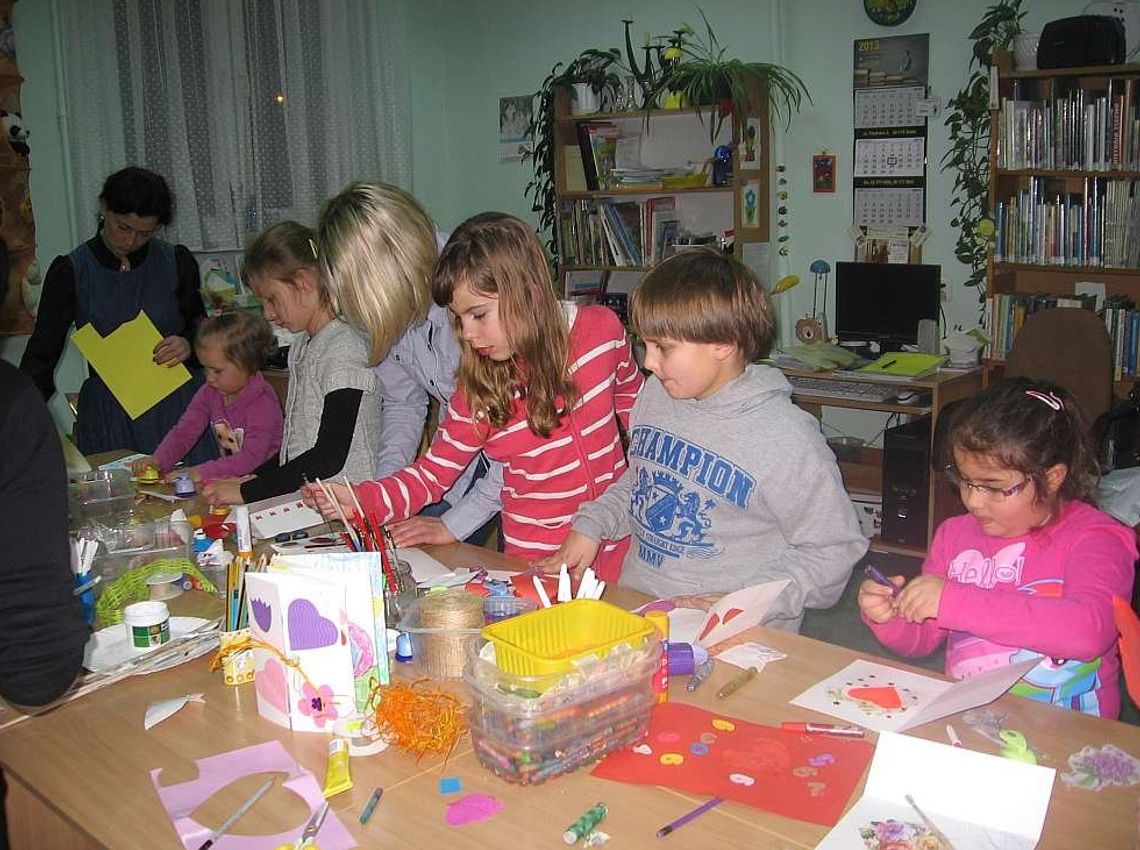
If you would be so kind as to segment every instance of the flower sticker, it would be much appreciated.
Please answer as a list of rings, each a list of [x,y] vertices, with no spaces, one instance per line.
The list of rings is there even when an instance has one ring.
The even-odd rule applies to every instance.
[[[338,716],[333,700],[333,692],[331,686],[323,685],[316,689],[306,682],[303,686],[301,699],[297,701],[297,708],[303,714],[310,717],[318,728],[323,728],[326,721],[336,720]]]
[[[1128,753],[1109,743],[1100,749],[1088,745],[1079,752],[1069,756],[1070,772],[1061,775],[1061,779],[1071,786],[1091,790],[1098,790],[1107,785],[1130,786],[1140,782],[1140,761]]]

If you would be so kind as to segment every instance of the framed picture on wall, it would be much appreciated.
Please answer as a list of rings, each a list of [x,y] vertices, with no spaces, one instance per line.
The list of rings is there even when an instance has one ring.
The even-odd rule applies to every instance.
[[[812,156],[812,191],[818,193],[835,193],[835,176],[836,156],[829,154],[818,154]]]

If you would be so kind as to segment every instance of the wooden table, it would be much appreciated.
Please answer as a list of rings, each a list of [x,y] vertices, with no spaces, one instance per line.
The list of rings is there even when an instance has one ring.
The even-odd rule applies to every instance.
[[[180,843],[150,783],[149,770],[161,766],[167,783],[194,778],[194,759],[276,739],[320,780],[325,767],[326,737],[286,731],[258,717],[253,686],[229,687],[199,659],[172,670],[128,680],[0,732],[0,759],[9,785],[8,814],[14,850],[94,848],[178,848]],[[377,756],[351,760],[355,788],[332,799],[333,809],[363,846],[421,848],[560,847],[563,828],[600,800],[610,806],[604,827],[620,848],[653,846],[655,830],[704,800],[674,790],[596,780],[584,769],[539,786],[517,787],[504,782],[480,766],[466,737],[444,767],[439,756],[417,761],[392,749]],[[858,657],[851,650],[760,627],[754,639],[787,652],[789,659],[768,665],[758,683],[733,696],[730,714],[761,723],[825,718],[787,704],[790,698]],[[1056,780],[1040,848],[1132,848],[1138,786],[1093,792],[1073,790]],[[1140,756],[1140,728],[1060,710],[1008,695],[995,704],[1060,773],[1067,770],[1067,757],[1084,746],[1111,743]],[[729,802],[706,814],[679,839],[685,847],[811,848],[828,830]],[[446,801],[436,786],[441,776],[459,776],[465,793],[487,793],[505,802],[505,809],[489,821],[453,829],[444,823]],[[307,814],[301,802],[276,786],[236,827],[239,834],[267,834],[302,825]],[[431,549],[432,555],[453,566],[518,567],[517,562],[487,550],[459,544]],[[216,827],[262,780],[252,776],[215,796],[197,811],[201,822]],[[207,703],[191,705],[149,732],[142,731],[143,711],[152,700],[202,691]],[[693,695],[674,682],[670,697],[712,708],[715,691],[736,669],[719,664],[710,681]],[[369,826],[360,828],[357,817],[376,785],[385,788],[384,796]],[[967,747],[990,753],[997,749],[958,720],[956,726]],[[622,604],[636,604],[639,595],[613,587],[606,598]],[[944,742],[944,721],[919,729],[916,734]]]

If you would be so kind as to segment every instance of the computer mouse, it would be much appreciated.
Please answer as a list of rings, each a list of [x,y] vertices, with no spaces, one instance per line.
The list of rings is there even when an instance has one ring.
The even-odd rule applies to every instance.
[[[899,390],[895,396],[895,400],[899,403],[908,404],[919,400],[922,394],[921,391],[915,390]]]

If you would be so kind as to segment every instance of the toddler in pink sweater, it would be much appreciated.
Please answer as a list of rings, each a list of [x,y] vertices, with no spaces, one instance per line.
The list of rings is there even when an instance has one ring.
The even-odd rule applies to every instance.
[[[1137,551],[1134,532],[1090,504],[1099,471],[1072,396],[1054,385],[1020,378],[999,382],[960,405],[948,433],[945,473],[958,489],[969,514],[946,520],[937,531],[919,577],[909,582],[895,575],[890,587],[872,580],[863,581],[857,598],[864,619],[885,646],[907,657],[929,654],[946,639],[946,672],[957,679],[1038,656],[1041,661],[1013,687],[1012,693],[1092,714],[1116,719],[1120,711],[1119,660],[1111,597],[1131,595]]]
[[[249,474],[277,455],[282,440],[283,416],[279,400],[260,370],[275,346],[273,333],[264,316],[258,311],[238,310],[207,318],[199,325],[195,340],[195,354],[204,367],[206,381],[193,397],[182,417],[162,441],[152,456],[133,461],[133,469],[138,475],[149,466],[167,474],[191,449],[208,428],[217,442],[220,457],[183,471],[200,483]]]

